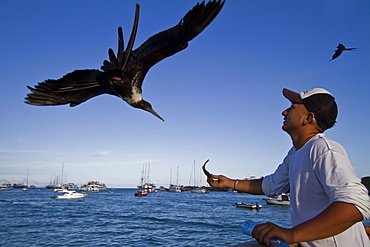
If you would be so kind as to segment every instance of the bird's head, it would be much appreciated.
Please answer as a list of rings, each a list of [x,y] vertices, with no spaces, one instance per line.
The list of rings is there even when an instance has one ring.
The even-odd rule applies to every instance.
[[[148,102],[144,100],[142,100],[129,104],[132,106],[136,108],[140,108],[141,109],[149,112],[160,119],[164,122],[165,120],[153,109],[151,104]]]

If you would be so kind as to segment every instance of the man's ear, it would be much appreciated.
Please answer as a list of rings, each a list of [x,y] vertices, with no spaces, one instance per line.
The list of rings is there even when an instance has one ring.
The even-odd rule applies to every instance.
[[[312,124],[315,120],[314,121],[315,116],[314,113],[310,112],[309,112],[306,116],[304,120],[304,124]]]

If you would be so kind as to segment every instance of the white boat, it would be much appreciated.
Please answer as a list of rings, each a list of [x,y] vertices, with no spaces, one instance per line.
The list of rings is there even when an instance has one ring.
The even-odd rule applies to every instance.
[[[3,183],[0,188],[0,190],[11,190],[13,188],[11,184],[7,183]]]
[[[53,192],[62,192],[66,193],[70,190],[67,189],[57,188],[53,190],[55,191]]]
[[[288,193],[283,193],[279,195],[278,196],[265,198],[262,200],[264,200],[269,204],[281,205],[290,206],[290,194]]]
[[[142,185],[139,185],[137,186],[139,190],[142,190],[146,192],[147,193],[153,193],[157,192],[156,187],[154,184],[150,183],[146,183]]]
[[[64,188],[68,190],[79,190],[79,188],[76,184],[72,183],[67,183],[69,184],[64,184],[63,187]]]
[[[207,189],[203,187],[201,188],[195,188],[192,190],[190,191],[193,193],[207,193],[211,192]]]
[[[193,183],[194,185],[192,190],[190,191],[193,193],[209,193],[210,191],[204,187],[201,187],[197,186],[195,172],[195,161],[194,159],[193,170],[191,177],[192,175],[193,177]],[[202,179],[200,179],[199,184],[201,184],[201,180]],[[202,178],[201,177],[201,176],[198,177]],[[191,181],[191,178],[190,179]]]
[[[177,193],[182,192],[181,187],[177,185],[171,184],[170,184],[169,188],[169,192],[176,192]]]
[[[177,175],[176,184],[173,184],[171,183],[172,179],[172,169],[171,167],[170,180],[170,185],[168,190],[169,192],[173,192],[177,193],[182,192],[181,186],[178,185],[178,179],[179,167],[177,167]]]
[[[62,188],[56,188],[55,187],[54,192],[66,192],[69,190]]]
[[[92,185],[88,185],[87,190],[88,192],[93,193],[97,193],[101,190],[100,189],[97,185],[91,184]]]
[[[80,190],[83,190],[94,193],[95,191],[95,193],[100,191],[101,190],[106,190],[107,188],[105,184],[104,183],[100,183],[97,181],[89,181],[88,183],[80,187]]]
[[[262,208],[262,204],[244,203],[236,203],[235,205],[238,207],[243,208],[256,209],[258,210]]]
[[[66,191],[66,193],[62,195],[56,195],[51,197],[51,198],[58,199],[79,199],[84,198],[88,195],[87,194],[79,193],[75,191],[71,190],[73,191]]]

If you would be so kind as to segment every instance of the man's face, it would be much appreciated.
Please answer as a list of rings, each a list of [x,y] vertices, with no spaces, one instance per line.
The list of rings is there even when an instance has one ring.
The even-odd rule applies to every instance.
[[[283,111],[282,114],[284,116],[284,120],[282,128],[285,131],[290,134],[294,133],[294,131],[300,129],[303,125],[304,120],[309,112],[303,104],[293,103],[292,103],[290,107]]]

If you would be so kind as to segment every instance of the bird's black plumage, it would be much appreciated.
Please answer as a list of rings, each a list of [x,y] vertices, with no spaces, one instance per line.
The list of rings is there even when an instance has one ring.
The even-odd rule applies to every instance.
[[[72,107],[77,105],[93,97],[103,94],[110,94],[121,98],[134,107],[143,109],[151,113],[164,121],[152,108],[149,102],[142,99],[142,84],[145,77],[150,68],[167,57],[171,56],[187,47],[189,42],[205,29],[214,19],[218,15],[224,4],[224,0],[211,0],[213,1],[199,3],[192,8],[180,21],[176,26],[156,34],[145,41],[141,46],[134,50],[132,49],[138,26],[139,12],[139,5],[136,4],[135,18],[132,32],[126,50],[124,47],[122,28],[118,27],[118,50],[116,56],[112,49],[108,49],[109,61],[105,60],[100,70],[95,69],[85,70],[76,70],[68,74],[57,80],[50,79],[40,83],[33,88],[28,86],[32,92],[27,95],[25,103],[33,105],[61,105],[68,104]]]
[[[343,51],[348,50],[353,50],[357,48],[347,48],[342,44],[340,44],[336,47],[338,48],[334,51],[335,53],[333,55],[331,60],[330,61],[334,60],[335,59],[341,55]]]

